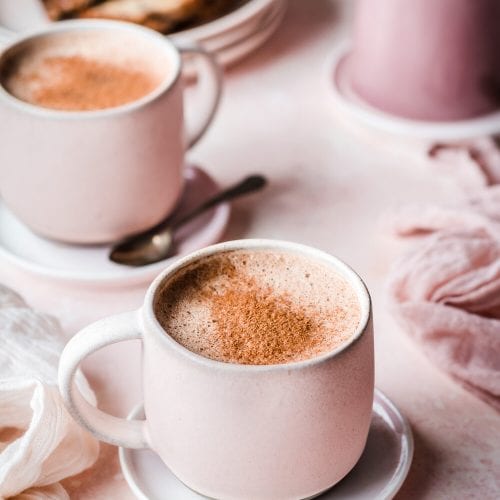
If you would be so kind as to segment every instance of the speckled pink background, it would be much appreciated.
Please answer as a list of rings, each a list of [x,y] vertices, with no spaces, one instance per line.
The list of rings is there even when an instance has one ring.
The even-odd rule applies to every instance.
[[[404,201],[449,200],[461,195],[455,182],[414,157],[397,144],[386,140],[384,148],[339,120],[338,112],[332,105],[324,82],[326,62],[336,42],[345,36],[351,14],[349,2],[291,0],[289,12],[281,29],[265,47],[228,72],[226,91],[220,113],[204,141],[192,152],[192,156],[222,183],[229,183],[250,172],[266,172],[272,185],[260,195],[235,203],[227,238],[262,237],[289,239],[315,246],[335,254],[353,266],[366,281],[373,295],[376,345],[376,383],[407,415],[413,427],[415,439],[414,465],[397,499],[494,499],[500,497],[500,415],[451,381],[429,362],[387,313],[383,295],[384,278],[390,263],[402,248],[378,231],[376,223],[382,210]],[[60,318],[70,335],[86,323],[105,315],[139,306],[144,289],[74,290],[25,275],[0,262],[0,280],[24,294],[31,304]],[[125,415],[140,398],[140,383],[138,345],[133,343],[111,346],[90,358],[84,367],[98,395],[101,407],[118,415]],[[93,469],[64,482],[75,500],[128,500],[133,498],[120,472],[115,449],[103,444],[100,459]]]

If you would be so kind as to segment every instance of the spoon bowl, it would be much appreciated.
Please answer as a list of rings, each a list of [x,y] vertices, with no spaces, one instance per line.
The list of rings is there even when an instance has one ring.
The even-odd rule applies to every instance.
[[[173,235],[171,230],[168,228],[155,234],[142,234],[136,237],[124,241],[111,251],[110,258],[114,262],[131,266],[142,266],[163,260],[168,255],[173,244]]]

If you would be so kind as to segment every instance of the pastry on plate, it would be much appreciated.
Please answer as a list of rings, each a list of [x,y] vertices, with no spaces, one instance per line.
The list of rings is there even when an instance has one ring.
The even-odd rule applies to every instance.
[[[70,17],[76,12],[82,9],[89,7],[97,2],[99,0],[42,0],[45,8],[50,19],[54,21]]]
[[[234,0],[108,0],[78,11],[77,16],[84,18],[99,18],[123,20],[140,24],[164,33],[168,33],[195,24],[208,21],[226,12],[233,5],[239,3]]]

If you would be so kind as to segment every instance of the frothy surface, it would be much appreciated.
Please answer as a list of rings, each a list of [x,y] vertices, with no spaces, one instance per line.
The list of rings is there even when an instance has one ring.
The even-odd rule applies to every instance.
[[[155,299],[155,314],[166,332],[176,341],[191,351],[208,358],[224,362],[259,365],[288,363],[312,358],[334,349],[348,340],[356,331],[361,315],[359,302],[354,291],[347,281],[330,267],[297,255],[279,251],[259,250],[246,251],[241,250],[223,253],[205,258],[180,271],[160,288]]]
[[[49,35],[45,38],[22,44],[13,53],[9,54],[1,69],[1,82],[5,89],[14,96],[26,102],[48,108],[72,111],[95,110],[116,107],[136,100],[152,92],[165,77],[165,62],[145,41],[120,33],[88,32],[70,34],[64,33]]]

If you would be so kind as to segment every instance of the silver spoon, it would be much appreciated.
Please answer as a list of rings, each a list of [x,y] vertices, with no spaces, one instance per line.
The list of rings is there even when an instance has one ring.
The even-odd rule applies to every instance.
[[[129,237],[112,248],[109,259],[117,263],[132,266],[141,266],[151,264],[163,260],[169,256],[173,247],[175,231],[206,211],[221,203],[258,190],[264,187],[267,182],[266,178],[260,175],[251,175],[235,185],[213,196],[176,221],[171,222],[167,220],[144,232]]]

